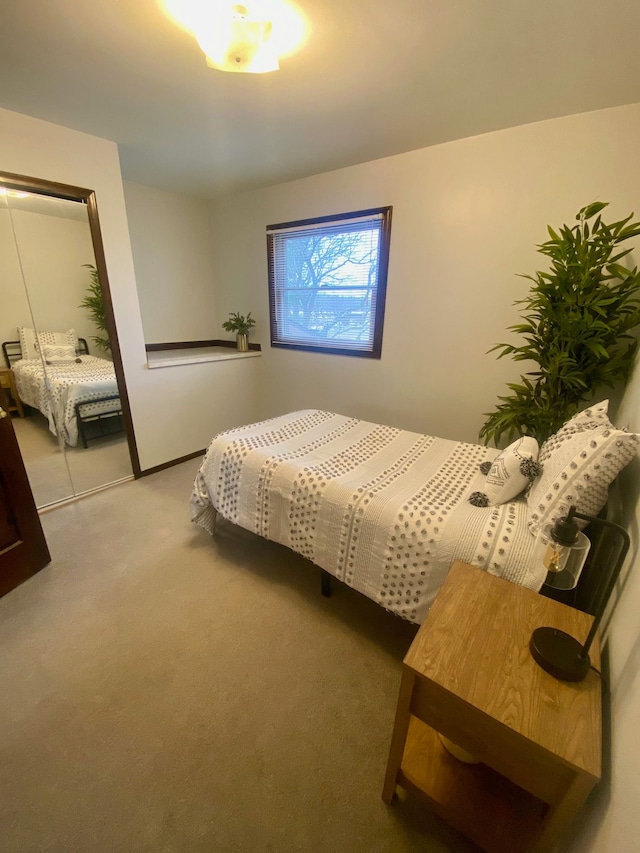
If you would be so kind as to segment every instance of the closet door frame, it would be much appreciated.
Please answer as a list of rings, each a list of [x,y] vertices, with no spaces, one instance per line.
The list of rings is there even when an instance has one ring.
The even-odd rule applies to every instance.
[[[142,475],[134,430],[130,404],[126,384],[109,283],[95,192],[91,189],[0,171],[0,182],[9,189],[36,193],[86,203],[89,224],[95,259],[103,300],[107,329],[118,387],[133,474],[136,479]]]

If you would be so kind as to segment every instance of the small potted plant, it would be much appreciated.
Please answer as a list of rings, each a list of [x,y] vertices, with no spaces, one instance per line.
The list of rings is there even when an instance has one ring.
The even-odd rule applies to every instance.
[[[256,322],[251,316],[250,311],[246,317],[238,313],[229,313],[229,319],[222,324],[223,328],[229,332],[236,332],[237,350],[244,352],[249,351],[248,336],[250,329],[255,326]]]

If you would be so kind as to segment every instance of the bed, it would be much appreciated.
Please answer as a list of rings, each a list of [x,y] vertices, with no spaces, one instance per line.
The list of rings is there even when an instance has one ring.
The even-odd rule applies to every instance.
[[[112,362],[89,354],[86,339],[73,337],[74,344],[42,344],[42,358],[39,350],[27,357],[23,354],[31,348],[22,336],[20,340],[6,342],[2,344],[6,365],[12,368],[18,393],[22,402],[41,412],[47,419],[50,431],[63,439],[66,445],[87,447],[89,440],[97,435],[111,434],[122,429],[122,412],[119,397],[117,380]],[[57,355],[65,357],[44,359],[44,355]],[[68,333],[42,333],[50,335],[64,335],[68,340]]]
[[[479,507],[471,501],[486,488],[492,471],[503,466],[516,442],[504,451],[410,432],[319,410],[303,410],[215,435],[197,473],[190,501],[191,520],[213,535],[218,516],[263,537],[286,546],[397,615],[420,625],[455,559],[459,559],[538,592],[547,574],[531,557],[538,527],[568,513],[569,505],[577,504],[580,511],[595,516],[606,501],[608,485],[637,452],[638,436],[612,427],[605,401],[573,417],[540,448],[539,461],[525,491],[514,498]]]

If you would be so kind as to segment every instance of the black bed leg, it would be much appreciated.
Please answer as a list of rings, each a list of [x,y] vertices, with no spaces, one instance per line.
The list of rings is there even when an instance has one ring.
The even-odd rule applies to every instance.
[[[321,570],[321,587],[322,595],[326,597],[330,597],[331,593],[331,576],[326,570]]]

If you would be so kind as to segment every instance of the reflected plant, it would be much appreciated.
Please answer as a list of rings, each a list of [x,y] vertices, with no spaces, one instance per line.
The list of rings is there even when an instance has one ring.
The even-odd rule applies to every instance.
[[[99,331],[106,333],[108,332],[106,322],[102,292],[97,270],[95,266],[91,264],[84,264],[83,267],[90,269],[90,283],[87,289],[87,294],[81,303],[79,307],[87,309],[92,321]],[[91,339],[97,348],[106,351],[110,351],[110,342],[108,337],[94,336]]]

